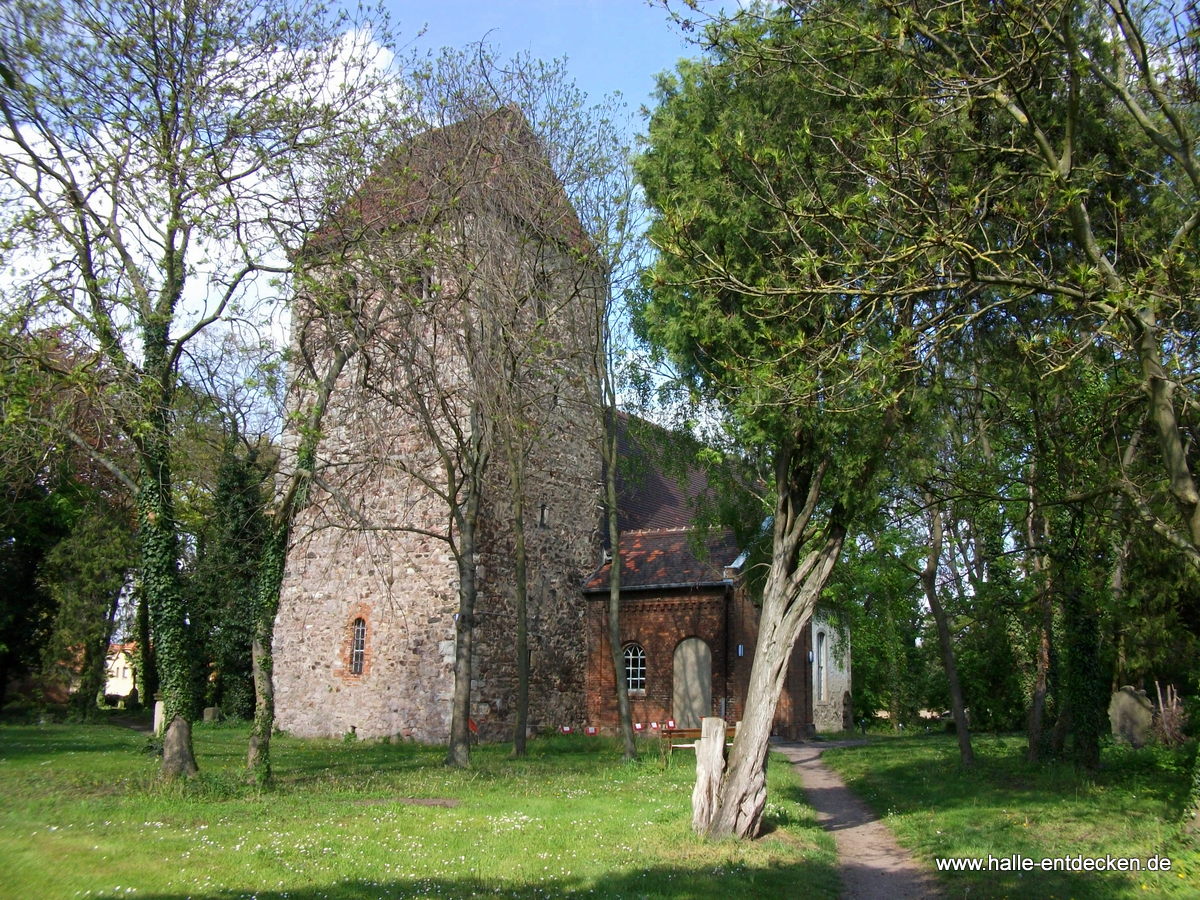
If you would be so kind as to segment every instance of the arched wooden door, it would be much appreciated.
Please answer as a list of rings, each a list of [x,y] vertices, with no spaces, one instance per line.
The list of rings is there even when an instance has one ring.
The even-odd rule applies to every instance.
[[[702,717],[711,715],[712,679],[712,657],[710,647],[700,638],[692,637],[679,642],[674,652],[673,681],[673,714],[677,727],[692,728],[700,727]]]

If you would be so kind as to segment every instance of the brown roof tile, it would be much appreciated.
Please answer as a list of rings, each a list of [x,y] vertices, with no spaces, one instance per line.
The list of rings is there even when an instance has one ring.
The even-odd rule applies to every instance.
[[[733,564],[740,553],[732,532],[713,532],[705,535],[688,528],[670,528],[627,532],[622,534],[621,557],[621,584],[623,590],[673,587],[714,585],[725,582],[725,568]],[[610,563],[605,562],[584,585],[585,592],[605,591],[608,585]]]
[[[622,414],[618,420],[618,453],[620,461],[617,473],[618,507],[618,525],[621,532],[670,528],[690,528],[695,525],[697,500],[709,493],[708,479],[704,472],[684,459],[680,459],[684,439],[674,437],[661,428]]]

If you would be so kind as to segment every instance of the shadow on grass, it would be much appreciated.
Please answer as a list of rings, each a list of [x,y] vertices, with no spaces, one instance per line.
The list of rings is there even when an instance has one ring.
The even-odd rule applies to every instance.
[[[1180,762],[1185,753],[1151,748],[1136,750],[1122,746],[1107,746],[1098,771],[1080,770],[1067,761],[1051,760],[1036,764],[1025,762],[1023,741],[982,737],[975,741],[976,765],[971,770],[961,766],[955,745],[937,736],[905,738],[837,752],[833,759],[849,759],[852,754],[863,753],[870,761],[861,773],[844,776],[847,784],[869,804],[876,805],[886,791],[889,811],[903,813],[927,809],[933,796],[940,811],[994,805],[1002,807],[1019,803],[1023,809],[1058,806],[1065,798],[1074,801],[1091,795],[1113,812],[1145,811],[1148,804],[1160,804],[1174,817],[1181,815],[1188,798],[1189,785],[1187,767]],[[891,762],[893,756],[902,756],[902,761]]]
[[[0,728],[0,758],[11,760],[30,759],[68,753],[103,753],[136,751],[145,744],[146,736],[115,724],[101,723],[82,727],[75,725],[6,725]]]
[[[1154,827],[1177,820],[1188,799],[1187,752],[1150,748],[1142,750],[1106,745],[1098,771],[1081,770],[1061,759],[1035,764],[1026,763],[1024,742],[1021,738],[977,736],[975,768],[962,768],[953,739],[937,736],[900,738],[830,754],[849,787],[879,815],[908,816],[909,844],[926,859],[956,855],[965,847],[1001,856],[1028,857],[1038,866],[1044,857],[1105,856],[1109,824],[1144,821]],[[1129,872],[1040,871],[937,872],[948,896],[1118,898],[1138,895],[1156,874]]]
[[[378,881],[364,879],[277,890],[248,890],[230,889],[207,893],[186,890],[176,893],[137,893],[144,900],[242,900],[253,897],[257,900],[371,900],[396,897],[433,896],[452,898],[489,897],[553,897],[579,895],[640,898],[689,898],[725,895],[731,897],[768,896],[802,896],[813,899],[838,897],[839,881],[833,866],[817,863],[786,865],[774,864],[762,869],[734,868],[705,873],[674,867],[655,867],[635,872],[620,872],[594,879],[563,877],[515,884],[489,882],[473,876],[401,879]]]

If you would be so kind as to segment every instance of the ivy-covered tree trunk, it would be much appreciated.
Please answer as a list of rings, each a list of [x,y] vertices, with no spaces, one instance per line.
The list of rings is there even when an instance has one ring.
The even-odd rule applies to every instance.
[[[186,608],[178,573],[178,541],[172,500],[168,443],[164,434],[155,433],[146,439],[142,451],[141,492],[139,498],[139,538],[141,566],[141,588],[146,595],[158,664],[166,727],[164,736],[162,774],[167,777],[192,776],[198,771],[192,746],[191,726],[196,706]]]
[[[272,645],[274,623],[277,615],[292,527],[296,514],[306,504],[315,469],[322,423],[337,381],[349,361],[361,345],[356,342],[349,347],[339,345],[334,348],[329,366],[319,384],[314,401],[306,416],[291,482],[276,509],[273,523],[263,547],[257,582],[254,633],[251,650],[251,658],[255,697],[255,710],[247,757],[247,768],[251,779],[261,787],[269,786],[273,777],[270,753],[270,741],[274,726],[275,709],[274,702]]]
[[[137,593],[135,630],[136,646],[134,658],[135,689],[139,705],[153,707],[154,697],[158,690],[158,676],[152,641],[150,622],[149,605],[144,591],[138,588]]]
[[[79,687],[73,699],[76,709],[84,720],[95,718],[97,710],[97,700],[105,686],[107,653],[110,638],[112,634],[120,595],[119,591],[111,594],[106,606],[101,626],[85,645]]]
[[[247,757],[247,768],[254,783],[260,787],[269,786],[273,778],[270,751],[270,741],[274,726],[274,699],[272,646],[273,628],[278,609],[290,532],[290,519],[276,523],[264,548],[256,597],[256,614],[254,634],[251,648],[253,677],[255,693],[255,710]]]
[[[1027,760],[1033,764],[1039,760],[1045,739],[1044,730],[1045,711],[1048,694],[1053,630],[1053,586],[1048,584],[1039,587],[1037,597],[1040,616],[1037,637],[1035,679],[1027,731]]]
[[[1098,615],[1094,596],[1083,578],[1060,575],[1063,585],[1063,601],[1066,650],[1066,700],[1069,711],[1072,742],[1072,755],[1077,765],[1093,770],[1099,767],[1100,750],[1099,745],[1104,719],[1103,696],[1107,681],[1100,661]]]

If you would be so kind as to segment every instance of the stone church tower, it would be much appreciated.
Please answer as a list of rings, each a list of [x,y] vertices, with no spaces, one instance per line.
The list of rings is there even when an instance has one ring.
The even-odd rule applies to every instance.
[[[299,736],[394,736],[438,743],[449,735],[462,536],[452,513],[470,504],[470,484],[478,484],[476,573],[478,588],[473,646],[472,717],[483,739],[508,737],[515,717],[514,500],[519,488],[527,549],[531,729],[585,721],[586,607],[578,586],[598,564],[599,417],[596,412],[597,326],[603,280],[571,206],[520,112],[503,109],[418,136],[374,175],[314,246],[326,266],[298,305],[292,343],[299,374],[291,408],[303,408],[314,382],[336,346],[354,348],[326,415],[311,502],[299,516],[289,552],[274,635],[274,675],[278,727]]]

